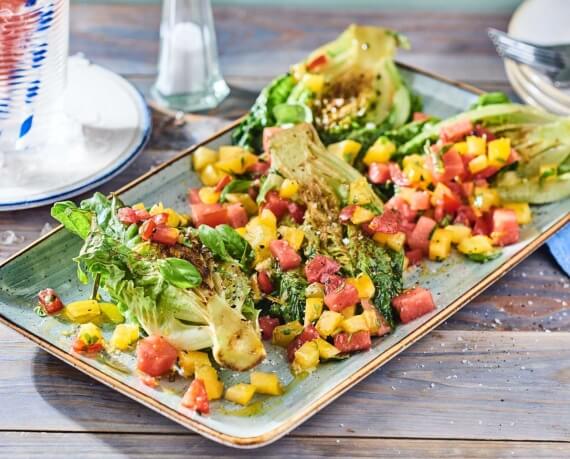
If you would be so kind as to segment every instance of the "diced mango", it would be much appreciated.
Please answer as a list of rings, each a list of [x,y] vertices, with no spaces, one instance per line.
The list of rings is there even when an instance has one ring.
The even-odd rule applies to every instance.
[[[368,309],[363,311],[362,316],[366,319],[368,329],[372,335],[377,333],[381,325],[378,312],[376,310]]]
[[[324,301],[323,298],[313,297],[306,298],[306,302],[304,320],[304,325],[306,326],[317,320],[321,315],[323,308]]]
[[[345,308],[340,312],[344,319],[349,318],[355,315],[356,313],[356,305],[353,305]]]
[[[351,217],[351,222],[356,225],[359,225],[371,221],[375,216],[375,214],[369,210],[363,207],[357,206],[353,213]]]
[[[258,371],[250,373],[250,383],[254,386],[257,393],[269,395],[281,395],[283,392],[283,388],[280,381],[278,377],[275,373],[271,373],[257,372]]]
[[[312,340],[304,343],[295,353],[294,360],[292,364],[292,369],[294,373],[299,373],[305,371],[310,371],[316,368],[319,362],[319,351],[318,346],[316,340]]]
[[[231,160],[240,157],[249,152],[242,147],[230,145],[224,145],[219,148],[219,161],[224,161]]]
[[[361,149],[362,145],[354,140],[349,139],[340,142],[329,145],[327,149],[330,153],[342,159],[352,165]]]
[[[278,231],[286,242],[296,251],[299,251],[301,247],[304,240],[305,234],[303,230],[299,228],[283,226],[278,227]]]
[[[429,247],[429,259],[437,261],[442,261],[450,255],[451,251],[451,243],[452,237],[451,233],[446,230],[441,228],[436,228],[430,240]]]
[[[492,241],[489,237],[482,235],[476,235],[465,239],[458,245],[458,249],[461,253],[468,254],[485,254],[490,252],[494,250],[493,248]]]
[[[96,300],[83,300],[70,303],[65,307],[65,315],[72,321],[78,323],[86,323],[91,321],[98,317],[101,313],[101,310],[99,304]]]
[[[347,282],[355,287],[357,291],[360,299],[368,299],[373,297],[375,292],[375,287],[373,282],[371,278],[365,273],[361,273],[355,278],[348,278]]]
[[[244,237],[251,245],[253,247],[255,254],[255,263],[257,264],[271,257],[271,253],[269,249],[270,242],[277,239],[277,223],[275,215],[268,209],[263,209],[260,215],[251,219],[246,226],[246,233]]]
[[[373,239],[377,242],[381,244],[385,245],[395,251],[402,251],[403,247],[406,240],[406,234],[402,232],[399,232],[391,234],[378,232],[374,234]]]
[[[324,86],[324,75],[318,74],[304,74],[302,78],[303,85],[311,91],[316,94],[320,94],[323,90]]]
[[[225,195],[226,200],[230,203],[238,203],[243,205],[249,216],[255,215],[258,211],[258,207],[254,200],[253,200],[249,194],[245,193],[229,193]]]
[[[139,337],[139,326],[132,324],[119,324],[114,330],[110,340],[110,346],[115,349],[123,351],[129,349],[131,345],[137,341]]]
[[[284,179],[280,186],[279,193],[281,197],[287,199],[291,198],[296,195],[299,189],[299,184],[296,180],[288,179]]]
[[[457,151],[459,154],[464,155],[467,153],[467,143],[464,141],[460,142],[455,143],[453,147],[455,151]]]
[[[500,195],[496,189],[487,187],[475,187],[473,195],[470,200],[475,211],[483,212],[487,212],[493,207],[499,207],[501,203]]]
[[[225,393],[225,399],[241,405],[247,405],[251,400],[255,394],[256,390],[255,386],[250,384],[240,383],[235,385],[228,388]]]
[[[532,212],[528,203],[505,203],[502,207],[515,211],[517,222],[519,225],[531,223],[532,219]]]
[[[215,163],[218,159],[218,152],[203,146],[195,150],[192,154],[192,161],[194,170],[199,172],[203,170],[207,166]]]
[[[333,345],[321,338],[317,338],[316,342],[318,347],[319,355],[320,360],[327,360],[332,358],[340,354],[340,350]]]
[[[445,195],[449,196],[453,194],[447,186],[440,182],[438,182],[431,194],[430,202],[434,207],[440,204],[443,200]]]
[[[338,327],[345,317],[340,313],[328,310],[322,311],[322,313],[316,324],[316,328],[321,337],[325,338],[331,335]]]
[[[252,153],[239,147],[231,146],[220,147],[219,154],[220,152],[220,160],[215,163],[215,167],[219,170],[226,173],[239,175],[245,173],[248,168],[258,162],[258,157]]]
[[[366,316],[359,314],[346,319],[341,322],[340,327],[346,332],[351,334],[359,331],[363,331],[368,330],[368,322]]]
[[[223,394],[224,386],[223,382],[219,380],[218,374],[215,368],[211,366],[201,365],[203,366],[198,366],[195,370],[195,378],[203,381],[209,400],[216,400],[221,398]]]
[[[372,201],[372,191],[365,177],[361,177],[350,183],[349,189],[349,204],[354,204],[362,206],[368,204]]]
[[[166,208],[165,207],[164,212],[168,214],[167,225],[171,227],[177,227],[183,223],[184,219],[181,215],[177,213],[174,209],[170,208]]]
[[[212,164],[208,164],[200,173],[200,179],[202,183],[206,186],[213,186],[217,185],[220,180],[227,174],[219,170]]]
[[[185,377],[190,377],[194,375],[197,368],[204,366],[212,366],[209,356],[206,352],[196,351],[181,351],[178,355],[178,363]]]
[[[446,232],[447,230],[451,236],[451,242],[454,244],[458,244],[465,239],[471,236],[471,228],[463,225],[457,224],[452,225],[447,225],[445,228]]]
[[[214,187],[205,186],[200,189],[198,193],[201,201],[205,204],[214,204],[218,202],[221,194],[220,192],[216,191]]]
[[[476,174],[484,170],[488,167],[488,160],[486,156],[484,155],[479,155],[481,156],[477,156],[471,160],[468,164],[469,169],[472,174]]]
[[[103,341],[103,336],[100,328],[96,325],[90,322],[82,324],[79,328],[78,335],[79,339],[88,346],[98,343]]]
[[[487,145],[487,151],[488,161],[490,166],[494,166],[499,168],[503,167],[506,163],[510,155],[511,149],[511,142],[509,138],[500,138],[490,141]]]
[[[130,207],[132,207],[132,209],[137,210],[146,210],[144,203],[140,202],[135,204],[134,205]]]
[[[312,282],[314,283],[309,284],[305,290],[305,296],[308,298],[319,298],[323,299],[325,293],[323,284],[316,282]]]
[[[120,310],[119,310],[118,306],[112,303],[104,303],[99,303],[100,309],[106,319],[115,324],[119,324],[124,322],[124,317]]]
[[[245,237],[247,231],[245,227],[238,227],[240,228],[235,228],[235,230],[240,236]]]
[[[374,162],[381,163],[388,163],[392,155],[396,150],[395,144],[385,137],[379,137],[371,147],[367,151],[363,159],[364,164],[368,166]]]
[[[278,326],[274,328],[272,338],[272,343],[280,346],[285,347],[289,345],[299,334],[301,334],[304,328],[302,324],[298,321],[293,321],[282,325]]]
[[[468,155],[477,156],[485,155],[486,151],[486,139],[483,137],[471,136],[467,136],[466,141],[466,152]]]

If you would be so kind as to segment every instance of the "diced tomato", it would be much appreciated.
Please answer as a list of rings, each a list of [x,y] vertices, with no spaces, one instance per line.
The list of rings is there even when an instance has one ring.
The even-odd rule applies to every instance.
[[[233,179],[232,177],[228,175],[224,175],[218,182],[215,187],[214,191],[217,192],[221,192]]]
[[[148,375],[140,372],[139,377],[140,381],[147,386],[154,389],[155,388],[159,387],[159,382],[157,378]]]
[[[193,410],[201,414],[208,414],[210,409],[209,406],[209,401],[203,380],[199,379],[194,379],[181,400],[181,404],[185,407]]]
[[[441,178],[442,181],[447,182],[452,180],[456,177],[463,177],[465,172],[465,167],[462,160],[461,156],[458,152],[453,149],[451,149],[442,155],[442,160],[444,168],[444,172]]]
[[[287,355],[289,362],[293,361],[295,356],[295,352],[306,342],[314,340],[319,338],[319,333],[313,325],[309,325],[305,327],[302,333],[295,338],[287,347]]]
[[[437,205],[433,210],[433,218],[434,218],[436,222],[440,223],[446,216],[447,215],[442,205]]]
[[[311,72],[315,72],[319,70],[323,67],[328,63],[328,58],[326,54],[322,54],[316,57],[306,65],[307,71]]]
[[[472,132],[472,134],[478,137],[486,137],[487,142],[494,140],[495,140],[495,135],[489,131],[489,130],[482,126],[483,125],[477,124],[479,125],[476,125]]]
[[[474,224],[473,229],[473,235],[482,235],[489,236],[492,230],[492,213],[486,213],[482,216],[477,218]]]
[[[63,304],[61,300],[57,294],[54,289],[48,288],[47,289],[41,290],[38,294],[39,301],[42,307],[47,314],[54,314],[58,312],[63,308]]]
[[[292,201],[288,203],[288,208],[289,214],[294,221],[298,224],[302,224],[304,220],[304,216],[305,214],[306,208],[304,205],[296,203]]]
[[[396,195],[389,199],[386,203],[384,207],[385,211],[389,210],[393,210],[399,214],[400,219],[400,223],[408,221],[414,221],[416,217],[417,212],[411,209],[408,203],[400,195]]]
[[[384,163],[373,163],[369,165],[368,174],[368,178],[371,183],[376,184],[383,184],[389,181],[391,177],[390,172],[390,168],[388,164]]]
[[[474,183],[471,181],[467,181],[469,182],[464,182],[461,184],[463,192],[463,196],[466,198],[468,198],[473,194],[474,190]]]
[[[190,188],[188,191],[188,200],[191,205],[194,204],[202,204],[202,202],[199,195],[199,189],[195,188]]]
[[[270,340],[272,337],[274,328],[276,328],[280,323],[279,319],[268,316],[260,316],[259,319],[259,326],[261,330],[263,340]]]
[[[149,212],[145,209],[136,209],[135,212],[137,219],[139,222],[144,221],[151,218],[151,216]]]
[[[272,190],[267,193],[265,197],[265,202],[262,207],[270,210],[275,216],[278,219],[282,218],[288,211],[289,209],[288,207],[289,201],[280,197],[277,191]]]
[[[272,240],[269,245],[270,250],[273,256],[278,260],[281,270],[285,271],[289,270],[294,269],[300,266],[302,260],[299,254],[284,240]]]
[[[195,204],[191,205],[192,218],[196,228],[203,224],[213,227],[215,227],[221,224],[228,224],[229,222],[227,208],[223,207],[219,204]]]
[[[450,214],[454,214],[459,208],[462,204],[460,198],[452,192],[451,193],[447,193],[443,195],[442,207],[444,212]]]
[[[486,179],[496,174],[499,170],[499,168],[494,166],[489,166],[486,168],[474,175],[474,179],[476,180],[481,179]]]
[[[255,201],[256,201],[259,193],[259,181],[257,180],[256,179],[248,189],[247,192],[251,199]]]
[[[429,246],[429,241],[431,234],[433,230],[437,224],[434,220],[430,218],[425,216],[421,216],[418,221],[414,229],[407,240],[410,249],[420,249],[427,253]]]
[[[360,331],[352,334],[344,333],[340,333],[334,336],[334,346],[339,349],[343,353],[349,353],[358,351],[362,351],[370,349],[372,344],[371,340],[371,336],[369,331]]]
[[[397,163],[390,162],[389,167],[390,177],[391,181],[400,186],[408,186],[409,182],[407,178],[401,170]]]
[[[235,203],[227,206],[227,211],[229,224],[234,228],[238,228],[243,227],[248,223],[248,215],[246,210],[242,203]]]
[[[270,140],[273,135],[283,130],[283,128],[279,127],[265,127],[263,130],[262,139],[263,151],[268,153],[269,151]]]
[[[369,237],[373,237],[374,236],[376,232],[370,228],[370,226],[368,222],[367,222],[360,224],[360,227],[363,233]]]
[[[470,227],[476,222],[477,218],[473,210],[470,206],[466,205],[461,205],[458,209],[453,223],[460,224]]]
[[[410,289],[392,299],[392,304],[398,313],[401,321],[407,323],[435,309],[435,304],[431,292],[423,287],[417,287],[416,288]]]
[[[473,125],[470,119],[466,118],[463,118],[456,121],[455,123],[442,127],[440,131],[440,137],[443,142],[446,143],[456,142],[461,140],[473,130]]]
[[[337,288],[331,291],[330,288],[327,288],[330,284],[325,283],[325,288],[327,292],[324,299],[326,305],[331,311],[339,312],[348,307],[356,305],[359,300],[358,290],[352,284],[348,284],[343,280],[342,284]]]
[[[390,326],[384,317],[378,310],[374,305],[371,300],[365,299],[360,301],[364,311],[369,310],[374,312],[379,322],[380,326],[378,330],[373,334],[370,335],[377,336],[382,336],[388,333],[392,330]]]
[[[170,344],[167,340],[160,336],[154,335],[142,339],[138,342],[136,350],[137,360],[137,368],[148,375],[158,377],[170,371],[176,362],[177,358],[177,351],[175,347]]]
[[[94,354],[100,352],[103,348],[103,344],[101,341],[88,345],[78,337],[73,341],[72,347],[75,352],[87,354]]]
[[[165,225],[160,225],[155,228],[154,232],[151,237],[151,241],[170,246],[174,245],[178,242],[179,232],[176,228],[169,227]]]
[[[257,162],[248,167],[247,171],[255,177],[260,177],[266,175],[271,166],[271,162],[261,161],[257,161]]]
[[[422,112],[414,112],[412,118],[413,121],[424,121],[429,119],[430,118],[429,115],[426,114]]]
[[[397,233],[400,229],[400,215],[395,211],[391,208],[385,208],[382,214],[373,218],[373,219],[369,224],[370,229],[375,232],[380,232],[388,234],[392,234]]]
[[[165,225],[168,221],[169,217],[168,213],[164,212],[152,216],[152,220],[157,226],[161,225]]]
[[[430,208],[430,195],[428,191],[415,191],[410,198],[410,208],[414,211],[426,210]]]
[[[348,223],[351,219],[358,206],[353,204],[354,205],[350,205],[346,206],[340,211],[339,216],[339,220],[344,223]]]
[[[411,266],[420,264],[424,256],[424,253],[422,249],[413,249],[415,250],[410,250],[405,252],[405,254],[408,259],[409,263]]]
[[[120,222],[124,224],[134,224],[138,222],[138,221],[135,210],[129,207],[126,207],[118,209],[117,215]]]
[[[305,274],[307,279],[309,283],[318,282],[323,282],[322,278],[324,274],[335,274],[339,271],[340,267],[339,263],[325,256],[321,255],[317,255],[312,259],[305,264]]]
[[[492,215],[492,229],[491,236],[494,242],[495,243],[502,246],[512,244],[518,242],[520,235],[520,229],[517,221],[515,212],[510,209],[498,208],[500,209],[495,209]]]
[[[272,282],[270,277],[266,271],[262,271],[257,274],[257,282],[260,289],[262,293],[268,294],[272,293],[274,289],[274,286]]]
[[[140,235],[142,239],[147,241],[150,240],[156,228],[156,224],[153,219],[149,219],[143,222],[143,223],[139,228],[139,235]]]
[[[331,293],[341,288],[345,284],[345,280],[342,276],[335,274],[324,273],[320,278],[322,283],[324,284],[325,290],[325,294]]]

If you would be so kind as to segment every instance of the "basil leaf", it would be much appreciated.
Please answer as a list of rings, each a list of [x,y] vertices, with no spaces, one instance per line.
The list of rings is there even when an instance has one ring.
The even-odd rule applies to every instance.
[[[51,208],[51,216],[55,219],[62,223],[67,230],[77,235],[83,239],[86,239],[90,231],[91,226],[92,214],[90,211],[79,208],[71,201],[66,201],[62,202],[58,202]]]
[[[253,250],[247,240],[246,240],[236,231],[228,225],[223,224],[218,226],[216,230],[220,235],[223,240],[226,251],[234,260],[238,261],[245,270],[248,270],[254,258]]]
[[[234,193],[247,192],[251,185],[253,181],[247,180],[233,179],[229,184],[225,186],[221,193],[220,198],[221,203],[225,202],[228,194],[230,193]]]
[[[188,261],[176,258],[167,258],[160,261],[159,270],[165,280],[172,285],[181,288],[194,288],[199,286],[202,282],[202,278],[200,273],[194,265]]]
[[[222,235],[215,229],[209,226],[205,225],[201,225],[198,229],[198,236],[201,242],[215,255],[224,260],[227,260],[231,258],[226,248]]]

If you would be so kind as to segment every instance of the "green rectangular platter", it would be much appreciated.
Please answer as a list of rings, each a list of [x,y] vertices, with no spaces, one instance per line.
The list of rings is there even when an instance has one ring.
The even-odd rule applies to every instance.
[[[306,420],[366,376],[437,326],[528,255],[569,220],[570,198],[560,202],[533,208],[534,222],[523,229],[520,242],[504,249],[502,257],[485,264],[479,264],[454,256],[442,263],[427,263],[424,267],[406,275],[405,284],[409,286],[418,283],[431,289],[436,300],[437,310],[409,324],[399,326],[394,333],[374,342],[372,349],[339,362],[323,364],[312,374],[302,379],[294,379],[290,373],[282,349],[269,348],[269,357],[256,369],[276,372],[288,388],[282,397],[255,396],[253,406],[242,410],[227,401],[212,402],[212,414],[200,416],[180,406],[180,396],[189,383],[184,380],[163,383],[158,391],[143,385],[136,373],[134,356],[127,354],[118,355],[120,362],[133,370],[129,373],[124,373],[98,360],[74,354],[71,350],[71,325],[63,325],[54,318],[40,318],[34,312],[38,291],[49,286],[58,291],[66,303],[89,296],[90,286],[79,284],[72,258],[77,255],[82,243],[78,238],[58,228],[0,265],[0,321],[32,340],[44,349],[103,383],[153,409],[194,431],[226,445],[245,448],[259,447],[276,440]],[[128,205],[138,202],[152,203],[160,201],[182,212],[188,212],[187,188],[199,186],[199,180],[191,170],[191,153],[197,147],[193,147],[117,192]],[[446,117],[466,109],[477,96],[478,90],[400,64],[403,75],[415,91],[422,95],[426,112],[441,117]],[[229,143],[232,125],[202,143],[213,148]],[[248,373],[238,373],[222,370],[221,375],[226,385],[249,380]]]

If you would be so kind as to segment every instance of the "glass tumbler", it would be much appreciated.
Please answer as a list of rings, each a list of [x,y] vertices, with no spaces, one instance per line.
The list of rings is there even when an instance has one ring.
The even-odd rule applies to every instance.
[[[188,112],[216,107],[229,93],[229,89],[220,73],[212,11],[209,0],[164,0],[162,10],[162,18],[160,30],[160,51],[158,69],[158,77],[152,89],[152,96],[159,104],[169,109]]]
[[[44,143],[62,106],[62,97],[65,87],[69,32],[69,0],[0,0],[0,158],[3,153],[21,150]]]

